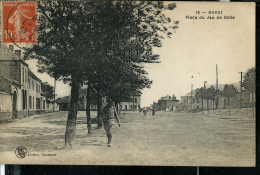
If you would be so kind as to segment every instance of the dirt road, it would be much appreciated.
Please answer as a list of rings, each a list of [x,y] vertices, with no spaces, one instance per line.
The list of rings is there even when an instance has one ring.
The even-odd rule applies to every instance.
[[[19,119],[12,123],[0,124],[0,157],[4,157],[5,163],[11,163],[34,164],[98,164],[113,165],[117,164],[124,165],[172,165],[179,166],[183,165],[190,166],[254,166],[255,160],[255,119],[249,115],[228,116],[208,114],[175,113],[167,112],[159,112],[153,117],[150,112],[145,116],[136,112],[121,113],[120,116],[122,125],[120,128],[115,124],[113,134],[113,144],[111,148],[107,147],[107,141],[104,129],[97,130],[94,123],[92,136],[87,135],[85,112],[78,112],[77,133],[74,145],[73,150],[62,149],[64,142],[64,136],[67,116],[67,112],[60,112],[46,114]],[[23,146],[27,149],[28,155],[23,159],[16,158],[15,151],[18,146]]]

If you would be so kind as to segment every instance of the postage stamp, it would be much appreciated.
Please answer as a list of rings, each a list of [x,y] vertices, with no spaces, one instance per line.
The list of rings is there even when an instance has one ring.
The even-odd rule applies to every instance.
[[[3,28],[2,32],[3,36],[3,43],[35,43],[37,38],[36,33],[36,2],[2,2],[3,20]]]

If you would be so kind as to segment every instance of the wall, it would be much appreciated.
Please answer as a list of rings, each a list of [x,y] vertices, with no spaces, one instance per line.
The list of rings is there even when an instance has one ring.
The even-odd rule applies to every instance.
[[[132,110],[133,104],[133,98],[131,98],[129,102],[120,102],[122,103],[118,104],[118,107],[119,111],[132,111],[133,109]],[[138,111],[141,105],[141,96],[134,96],[135,99],[136,97],[136,102],[135,100],[134,105],[137,107],[133,110]],[[127,109],[125,109],[125,106],[127,106]],[[122,105],[122,109],[121,107]]]
[[[1,120],[12,119],[12,95],[8,93],[2,92],[0,90],[0,100],[1,98],[0,103],[0,122]]]
[[[12,79],[20,83],[20,68],[21,62],[19,61],[0,61],[0,75],[7,78]]]

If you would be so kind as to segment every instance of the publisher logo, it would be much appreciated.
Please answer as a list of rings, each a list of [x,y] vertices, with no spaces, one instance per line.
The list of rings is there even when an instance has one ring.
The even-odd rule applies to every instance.
[[[27,153],[27,149],[25,147],[21,146],[20,146],[15,150],[15,154],[18,158],[22,159],[26,157]]]

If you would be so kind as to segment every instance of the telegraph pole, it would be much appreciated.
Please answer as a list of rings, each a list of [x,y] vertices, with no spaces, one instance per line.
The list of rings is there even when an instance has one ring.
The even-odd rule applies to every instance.
[[[218,89],[218,67],[216,63],[216,92]]]
[[[241,74],[240,87],[240,106],[242,109],[242,84],[243,72],[238,72]]]
[[[192,97],[193,85],[191,85],[191,111],[193,108],[193,98]]]

